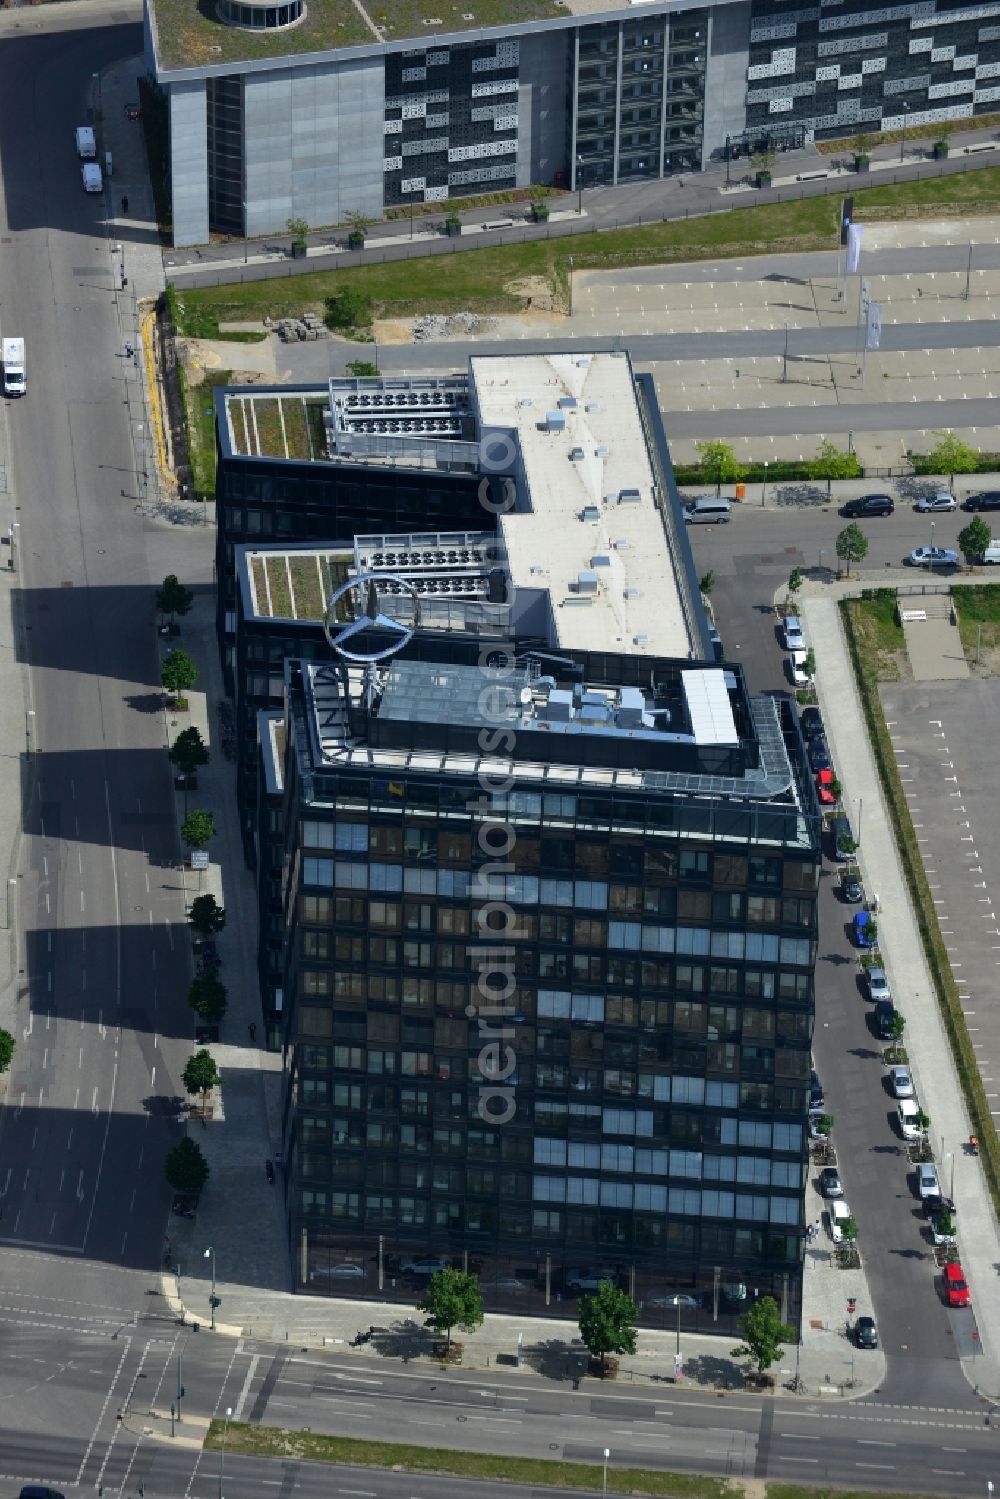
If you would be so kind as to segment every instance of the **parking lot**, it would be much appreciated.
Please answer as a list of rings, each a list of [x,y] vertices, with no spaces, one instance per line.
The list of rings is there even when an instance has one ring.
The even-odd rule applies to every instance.
[[[873,1007],[851,935],[855,906],[845,903],[840,894],[840,868],[826,851],[820,891],[814,1055],[834,1124],[833,1136],[845,1197],[859,1226],[859,1245],[888,1366],[880,1400],[954,1405],[968,1399],[968,1384],[957,1360],[973,1351],[974,1311],[947,1307],[930,1232],[899,1126],[896,1102],[873,1022]],[[711,568],[717,574],[712,599],[727,657],[742,661],[753,691],[788,690],[781,629],[770,606],[792,566],[809,566],[822,550],[832,562],[834,537],[846,522],[831,508],[817,512],[735,512],[729,526],[691,528],[698,575]],[[887,582],[912,577],[898,565],[903,555],[927,540],[925,518],[897,502],[895,514],[863,526],[873,543],[866,569],[884,559]],[[807,1251],[807,1268],[832,1262],[833,1246],[826,1223]],[[819,1169],[812,1167],[806,1202],[807,1223],[821,1217],[826,1205],[817,1192]],[[960,513],[936,517],[936,541],[952,536],[968,518]],[[847,801],[853,824],[864,842],[863,810]],[[850,794],[850,763],[836,766]],[[994,1051],[1000,1079],[1000,1022]],[[891,980],[893,957],[891,947],[884,955]],[[961,1146],[946,1140],[945,1153]],[[896,996],[902,1011],[906,1010],[905,996]],[[995,847],[1000,869],[1000,832]]]
[[[1000,950],[1000,823],[995,810],[996,739],[1000,725],[1000,682],[972,677],[956,683],[886,683],[881,695],[900,774],[924,860],[925,869],[994,1118],[1000,1120],[1000,1017],[996,1004]],[[946,1152],[957,1142],[944,1141]]]

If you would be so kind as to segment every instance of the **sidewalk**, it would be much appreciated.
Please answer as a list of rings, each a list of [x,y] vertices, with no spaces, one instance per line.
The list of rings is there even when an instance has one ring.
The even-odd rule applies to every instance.
[[[575,235],[719,213],[758,204],[791,201],[952,174],[997,163],[1000,149],[993,130],[956,133],[951,158],[940,162],[930,158],[931,141],[911,140],[900,164],[898,145],[881,147],[874,151],[871,174],[836,170],[833,156],[821,155],[812,147],[780,157],[782,174],[768,189],[744,188],[739,180],[747,170],[743,163],[730,164],[728,189],[725,162],[703,172],[621,187],[588,188],[550,197],[551,215],[547,222],[533,224],[526,201],[469,208],[456,215],[463,223],[463,233],[454,239],[427,227],[450,213],[446,202],[434,214],[377,223],[361,252],[346,249],[347,226],[328,228],[308,235],[305,260],[290,260],[291,235],[280,231],[254,242],[238,239],[199,247],[170,249],[164,258],[170,280],[184,285],[211,285],[260,278],[260,268],[270,266],[272,275],[291,275],[318,270],[557,237],[562,239],[571,255]],[[971,155],[965,151],[968,145],[985,147]]]
[[[970,1126],[922,946],[869,741],[839,617],[838,600],[864,586],[892,586],[903,579],[882,574],[866,578],[863,573],[839,584],[805,583],[799,607],[820,666],[816,687],[834,761],[840,768],[845,791],[853,802],[864,801],[865,837],[857,855],[867,889],[879,891],[879,931],[890,959],[894,990],[907,995],[907,1048],[916,1059],[923,1082],[922,1104],[934,1122],[936,1134],[955,1141],[969,1138]],[[962,1262],[970,1287],[983,1353],[978,1359],[961,1361],[971,1384],[992,1399],[1000,1398],[1000,1278],[997,1274],[998,1227],[979,1162],[963,1153],[954,1154],[955,1200],[961,1202]]]

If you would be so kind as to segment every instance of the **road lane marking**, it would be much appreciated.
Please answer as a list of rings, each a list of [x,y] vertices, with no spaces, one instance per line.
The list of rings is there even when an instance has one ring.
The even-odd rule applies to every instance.
[[[888,1447],[895,1447],[897,1443],[889,1441],[874,1439],[857,1439],[860,1445],[876,1445]]]

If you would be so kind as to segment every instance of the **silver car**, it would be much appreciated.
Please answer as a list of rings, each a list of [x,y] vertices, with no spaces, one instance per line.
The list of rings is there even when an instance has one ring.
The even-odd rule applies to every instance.
[[[915,508],[919,512],[954,511],[957,507],[957,502],[954,495],[946,491],[922,496],[917,502]]]
[[[911,1074],[909,1068],[905,1066],[893,1066],[889,1072],[889,1077],[895,1099],[911,1099],[915,1097],[915,1091]]]
[[[917,1169],[917,1184],[918,1194],[921,1199],[940,1196],[941,1190],[936,1168],[933,1164],[918,1164]]]
[[[872,967],[867,970],[867,980],[870,999],[876,1002],[880,1000],[890,1001],[892,997],[890,986],[884,969],[880,967]]]

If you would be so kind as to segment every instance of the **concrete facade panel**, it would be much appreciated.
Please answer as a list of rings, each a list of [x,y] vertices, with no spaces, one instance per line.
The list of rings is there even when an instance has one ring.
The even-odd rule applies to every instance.
[[[570,53],[574,34],[569,30],[552,33],[530,34],[521,38],[519,67],[517,185],[521,187],[536,183],[550,183],[558,172],[569,172],[569,142],[568,129],[572,105],[570,85]]]
[[[327,63],[246,76],[244,97],[248,236],[284,232],[288,218],[303,218],[312,228],[343,222],[345,214],[355,210],[377,218],[382,212],[384,66],[380,58]]]
[[[170,159],[173,227],[173,243],[180,247],[207,243],[209,238],[206,81],[199,79],[171,86],[169,97]]]
[[[746,123],[747,72],[749,63],[750,0],[743,3],[715,7],[710,14],[710,37],[705,88],[702,162],[703,166],[725,149],[727,135],[736,135],[744,130]]]

